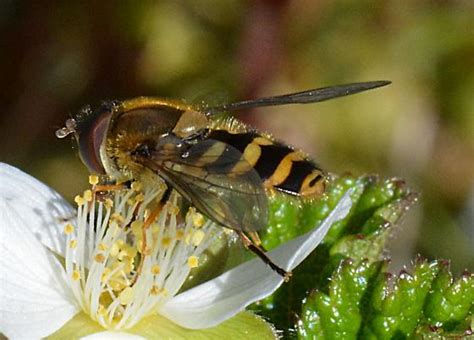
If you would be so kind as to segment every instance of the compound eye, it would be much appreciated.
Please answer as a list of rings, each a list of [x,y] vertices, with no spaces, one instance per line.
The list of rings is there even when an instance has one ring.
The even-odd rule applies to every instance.
[[[100,155],[100,150],[105,140],[108,127],[112,113],[109,111],[102,111],[95,114],[81,123],[77,130],[77,134],[78,146],[81,159],[91,172],[98,174],[106,174]]]

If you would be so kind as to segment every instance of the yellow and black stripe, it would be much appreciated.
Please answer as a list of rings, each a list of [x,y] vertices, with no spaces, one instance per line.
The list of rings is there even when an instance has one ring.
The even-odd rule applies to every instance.
[[[207,139],[219,141],[232,146],[242,153],[242,157],[255,169],[264,183],[265,187],[269,189],[273,188],[280,191],[290,194],[309,198],[321,195],[325,189],[325,177],[323,172],[318,166],[299,151],[295,150],[289,146],[281,143],[276,142],[256,132],[231,133],[225,130],[213,130],[205,137]],[[237,160],[235,164],[229,164],[223,171],[232,172],[233,167],[238,166]]]

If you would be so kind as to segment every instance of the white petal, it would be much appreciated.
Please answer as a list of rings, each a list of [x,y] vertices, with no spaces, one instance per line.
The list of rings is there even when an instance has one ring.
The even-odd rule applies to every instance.
[[[73,303],[73,299],[68,294],[64,270],[53,254],[48,250],[27,230],[28,226],[23,219],[23,217],[16,214],[12,205],[2,197],[0,201],[0,251],[1,255],[0,260],[0,332],[9,338],[37,338],[46,336],[54,332],[75,315],[78,309]]]
[[[12,208],[20,215],[27,224],[29,229],[40,241],[44,245],[60,255],[64,255],[66,240],[63,230],[65,223],[65,219],[70,219],[75,217],[75,210],[55,191],[39,181],[18,169],[4,163],[0,163],[0,197],[7,201]]]
[[[109,340],[122,339],[124,340],[129,339],[134,340],[145,339],[145,338],[140,336],[128,333],[122,332],[105,331],[103,332],[97,333],[84,337],[80,338],[83,340],[93,340],[91,339],[98,340]]]
[[[254,259],[229,271],[214,279],[178,295],[167,302],[159,312],[174,322],[186,328],[196,329],[212,327],[233,316],[250,304],[271,294],[282,284],[283,279],[259,259]],[[312,252],[325,236],[331,225],[346,217],[351,207],[350,190],[344,196],[319,228],[290,241],[270,252],[269,256],[274,262],[287,270],[292,270]]]

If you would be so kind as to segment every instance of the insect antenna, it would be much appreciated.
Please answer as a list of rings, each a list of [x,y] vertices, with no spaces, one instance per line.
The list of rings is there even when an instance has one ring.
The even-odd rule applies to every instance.
[[[76,132],[77,124],[75,120],[76,119],[71,118],[66,121],[65,126],[57,130],[56,130],[55,134],[57,138],[61,139],[66,137],[71,134]]]
[[[294,104],[304,104],[320,102],[361,92],[392,84],[390,81],[373,81],[371,82],[366,82],[354,83],[322,88],[314,89],[289,94],[260,98],[261,99],[248,100],[206,108],[205,113],[209,116],[222,112],[239,110],[267,106]]]

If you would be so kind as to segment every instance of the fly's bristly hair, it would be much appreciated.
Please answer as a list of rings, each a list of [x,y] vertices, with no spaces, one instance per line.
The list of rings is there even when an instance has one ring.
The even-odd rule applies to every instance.
[[[130,178],[131,179],[140,177],[143,170],[145,170],[143,165],[134,162],[131,155],[136,146],[143,142],[143,136],[122,131],[118,134],[110,138],[107,138],[106,145],[106,152],[114,164],[126,178]]]
[[[74,117],[74,118],[78,124],[79,124],[89,117],[93,114],[93,111],[91,105],[85,105],[78,111]]]
[[[137,129],[133,129],[129,126],[130,129],[121,129],[108,134],[105,144],[105,153],[110,160],[110,164],[117,170],[115,177],[119,175],[124,176],[119,180],[130,179],[128,180],[138,179],[143,182],[153,185],[153,181],[159,180],[159,176],[154,175],[144,164],[135,161],[133,154],[141,144],[155,145],[162,132],[160,126],[151,125],[147,125]]]

